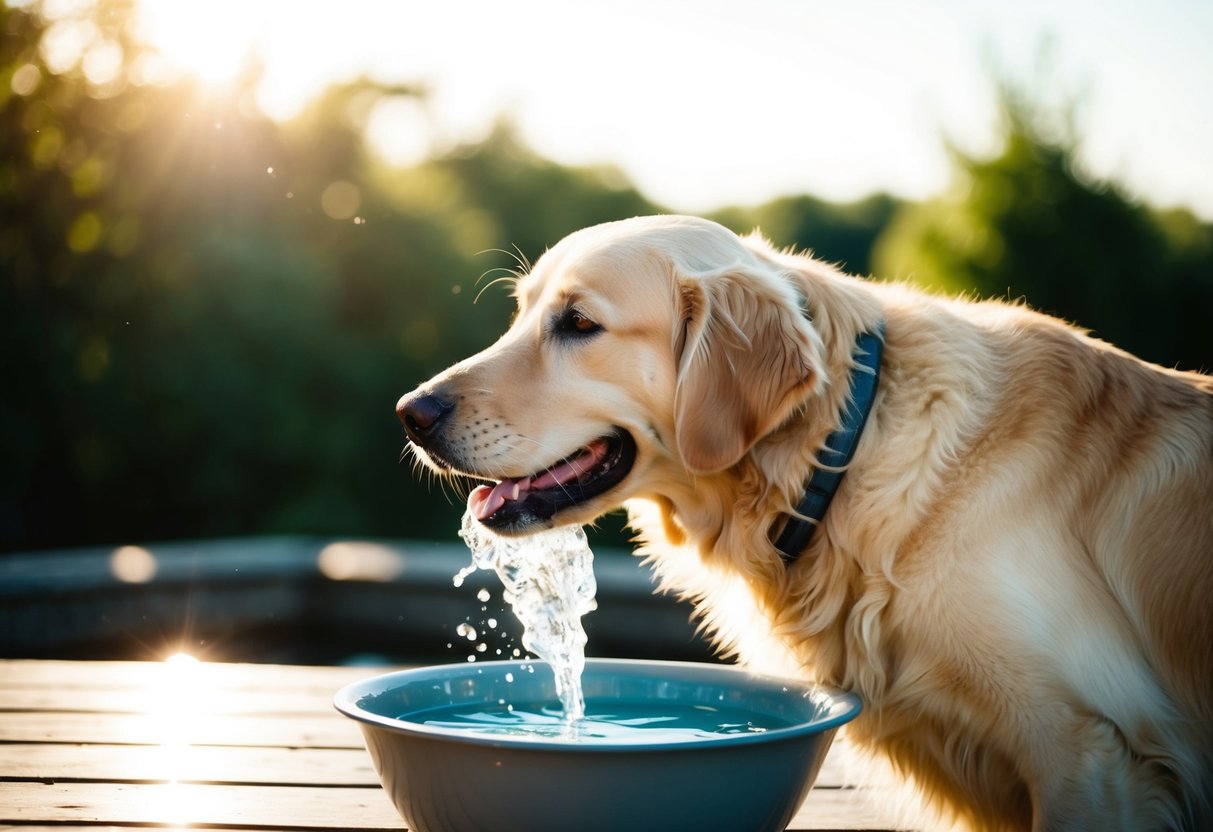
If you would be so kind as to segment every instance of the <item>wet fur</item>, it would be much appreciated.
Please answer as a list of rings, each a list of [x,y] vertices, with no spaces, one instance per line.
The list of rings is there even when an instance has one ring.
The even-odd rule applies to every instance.
[[[518,284],[519,317],[498,343],[423,386],[458,399],[448,442],[458,469],[483,476],[521,475],[551,463],[616,424],[630,430],[640,447],[636,467],[619,489],[561,518],[585,523],[622,501],[666,587],[691,598],[722,649],[762,668],[788,671],[858,691],[867,707],[850,731],[852,742],[887,758],[943,816],[985,829],[1208,829],[1213,823],[1213,380],[1146,364],[1065,324],[1020,305],[941,299],[902,286],[852,279],[809,257],[776,251],[757,236],[743,239],[705,220],[669,217],[622,221],[577,232],[549,251]],[[810,548],[789,568],[771,545],[772,531],[793,505],[844,402],[856,335],[885,320],[886,352],[873,412],[850,469]],[[543,334],[551,313],[573,302],[605,328],[585,343],[559,345]]]

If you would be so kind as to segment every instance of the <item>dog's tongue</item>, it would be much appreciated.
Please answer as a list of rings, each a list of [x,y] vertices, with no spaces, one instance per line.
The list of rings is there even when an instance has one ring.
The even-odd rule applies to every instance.
[[[607,445],[606,440],[598,439],[583,449],[575,456],[540,474],[530,477],[504,479],[492,486],[482,485],[475,488],[469,496],[468,504],[477,520],[483,521],[501,508],[507,501],[522,499],[529,491],[547,489],[563,485],[583,475],[597,464],[606,455]]]

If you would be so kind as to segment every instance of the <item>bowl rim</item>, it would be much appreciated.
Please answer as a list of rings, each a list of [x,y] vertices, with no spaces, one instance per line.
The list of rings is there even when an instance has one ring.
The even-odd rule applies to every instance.
[[[359,698],[391,690],[394,682],[415,681],[432,674],[440,677],[457,676],[487,668],[500,669],[548,664],[540,659],[504,660],[417,666],[376,675],[347,684],[334,694],[333,704],[337,711],[353,720],[397,734],[472,746],[582,753],[653,753],[779,742],[829,732],[856,718],[863,709],[861,698],[854,693],[829,685],[753,671],[738,665],[675,661],[608,658],[586,658],[586,670],[610,671],[612,667],[654,671],[697,672],[744,677],[749,683],[802,690],[805,695],[824,695],[843,706],[839,712],[825,718],[767,730],[761,733],[723,734],[718,737],[666,742],[644,743],[572,741],[561,737],[516,736],[458,731],[389,717],[367,711],[358,705]]]

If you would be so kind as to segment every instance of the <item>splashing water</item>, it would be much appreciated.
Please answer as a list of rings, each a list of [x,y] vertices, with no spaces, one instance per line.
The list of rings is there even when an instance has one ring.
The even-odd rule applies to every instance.
[[[459,587],[466,577],[478,569],[494,570],[504,586],[503,596],[524,627],[522,642],[527,649],[549,664],[554,672],[556,691],[563,708],[565,721],[571,725],[583,719],[585,711],[581,682],[587,638],[580,617],[596,608],[596,583],[592,567],[593,556],[581,526],[565,526],[523,537],[499,537],[477,521],[469,510],[464,514],[460,534],[472,553],[473,563],[459,572],[453,581]]]

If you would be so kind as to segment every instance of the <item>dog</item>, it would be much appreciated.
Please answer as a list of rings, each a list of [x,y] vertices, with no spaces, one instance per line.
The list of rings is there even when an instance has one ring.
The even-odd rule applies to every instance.
[[[858,692],[866,707],[849,729],[850,742],[886,758],[941,815],[980,829],[1213,829],[1213,378],[1155,367],[1023,304],[952,299],[845,275],[829,265],[697,218],[662,215],[609,223],[574,232],[545,253],[514,285],[518,314],[500,340],[402,397],[396,409],[417,456],[438,472],[490,481],[470,492],[469,507],[481,524],[517,536],[559,524],[583,524],[622,504],[665,588],[689,597],[723,652],[759,669],[779,670]],[[817,472],[829,480],[825,513],[804,497]],[[777,545],[791,530],[799,540],[789,553]]]

